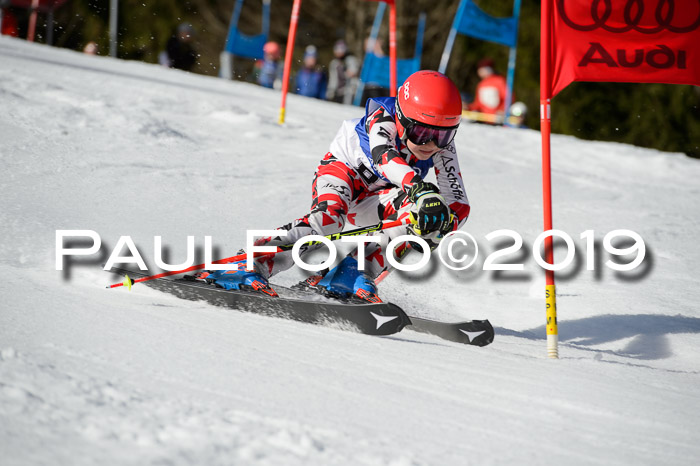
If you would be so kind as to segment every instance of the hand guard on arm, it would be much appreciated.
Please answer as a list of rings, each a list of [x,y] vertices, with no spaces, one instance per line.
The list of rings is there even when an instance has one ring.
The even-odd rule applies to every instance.
[[[416,234],[420,236],[426,236],[437,231],[438,235],[430,235],[437,238],[443,236],[453,230],[454,226],[455,218],[443,196],[440,195],[437,187],[431,183],[422,181],[414,184],[411,188],[408,193],[409,200],[415,204],[416,211],[411,213],[414,215],[415,225],[413,229]]]

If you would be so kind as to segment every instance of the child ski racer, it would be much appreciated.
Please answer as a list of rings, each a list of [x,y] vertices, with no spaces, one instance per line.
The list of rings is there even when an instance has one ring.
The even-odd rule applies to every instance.
[[[409,233],[422,237],[434,249],[444,235],[459,228],[467,219],[470,209],[459,166],[454,140],[461,119],[462,105],[459,90],[447,76],[434,71],[419,71],[409,76],[398,90],[397,97],[374,98],[367,101],[364,117],[344,121],[317,169],[312,184],[312,204],[310,213],[278,229],[287,231],[287,236],[261,238],[254,244],[271,246],[290,244],[307,235],[327,235],[339,232],[349,223],[359,227],[413,216],[414,223],[374,233],[390,239]],[[370,242],[364,247],[365,270],[358,270],[357,249],[323,276],[312,276],[303,283],[324,293],[342,297],[355,296],[370,302],[380,302],[375,281],[379,275],[391,267],[380,244]],[[231,270],[201,273],[199,277],[227,289],[246,289],[277,296],[268,281],[270,277],[293,266],[292,251],[284,251],[271,256],[255,259],[255,270],[246,270],[246,260],[234,263]],[[405,242],[395,249],[396,256],[401,257],[417,243]],[[423,180],[431,169],[435,170],[437,186]],[[304,247],[301,251],[302,256],[314,248]]]

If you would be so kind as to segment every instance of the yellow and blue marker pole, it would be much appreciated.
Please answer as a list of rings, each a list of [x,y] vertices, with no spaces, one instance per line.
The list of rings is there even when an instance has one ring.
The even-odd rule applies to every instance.
[[[547,350],[549,358],[558,358],[558,330],[556,306],[556,293],[554,284],[548,285],[546,287],[546,323],[547,327],[546,331],[547,339]]]

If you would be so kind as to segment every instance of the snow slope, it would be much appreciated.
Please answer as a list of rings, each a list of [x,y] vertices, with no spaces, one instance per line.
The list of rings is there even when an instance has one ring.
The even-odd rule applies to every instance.
[[[359,117],[359,109],[289,96],[286,126],[276,124],[280,94],[251,85],[184,73],[146,64],[93,57],[0,36],[0,292],[0,456],[2,464],[252,464],[256,465],[589,464],[696,464],[700,456],[697,434],[700,423],[700,272],[697,233],[700,229],[700,163],[681,155],[553,136],[554,223],[583,247],[582,231],[593,229],[599,245],[607,231],[630,228],[644,237],[649,255],[638,272],[617,275],[602,264],[609,256],[600,253],[595,272],[586,270],[584,249],[558,279],[561,360],[546,360],[544,321],[544,278],[529,252],[541,228],[539,132],[465,124],[457,137],[462,171],[473,208],[466,230],[477,238],[482,252],[470,271],[453,272],[438,263],[431,273],[394,274],[381,284],[380,294],[412,313],[446,320],[489,318],[497,329],[496,341],[487,348],[467,347],[408,331],[392,337],[379,338],[189,303],[138,285],[130,292],[103,288],[117,279],[100,268],[121,235],[131,235],[147,262],[153,263],[153,235],[162,235],[173,263],[185,260],[185,236],[213,236],[218,258],[231,255],[244,244],[246,229],[271,229],[302,215],[309,204],[311,175],[343,118]],[[54,268],[56,229],[97,230],[103,241],[101,257],[78,259],[62,273]],[[512,229],[524,237],[525,249],[504,259],[525,263],[525,271],[497,274],[481,270],[486,255],[496,248],[484,236],[498,229]],[[275,277],[278,283],[291,284],[303,276],[298,270]]]

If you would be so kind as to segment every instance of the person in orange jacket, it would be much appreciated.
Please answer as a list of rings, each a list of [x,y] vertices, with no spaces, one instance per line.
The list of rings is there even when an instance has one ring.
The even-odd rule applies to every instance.
[[[494,61],[488,57],[478,62],[477,69],[477,74],[481,80],[476,87],[475,100],[468,106],[468,110],[489,114],[501,114],[505,113],[506,88],[506,79],[494,71]]]

